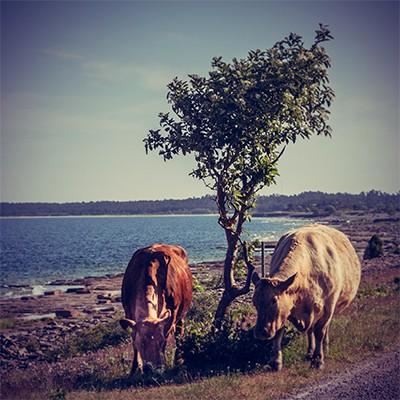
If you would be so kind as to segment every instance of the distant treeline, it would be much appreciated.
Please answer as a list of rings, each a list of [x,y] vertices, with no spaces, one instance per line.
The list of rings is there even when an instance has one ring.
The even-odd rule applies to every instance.
[[[217,213],[214,197],[208,195],[200,198],[192,198],[180,200],[128,201],[121,202],[115,201],[80,202],[70,203],[0,203],[0,216],[37,216],[88,215],[121,215],[144,214],[196,214]],[[374,190],[369,192],[357,194],[340,193],[332,194],[320,192],[306,192],[296,195],[281,195],[259,196],[253,215],[258,216],[277,212],[286,213],[306,213],[314,215],[329,215],[343,210],[350,211],[378,211],[392,213],[400,210],[400,193],[394,194],[389,194]]]

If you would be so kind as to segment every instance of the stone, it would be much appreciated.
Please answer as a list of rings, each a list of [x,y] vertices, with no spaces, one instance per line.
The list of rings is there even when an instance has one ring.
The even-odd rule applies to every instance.
[[[79,314],[76,310],[72,309],[56,309],[55,311],[56,317],[61,318],[74,318],[78,316]]]
[[[111,298],[111,294],[109,293],[105,293],[107,294],[99,294],[97,295],[97,299],[100,299],[98,300],[102,299],[109,300]]]
[[[21,296],[20,300],[21,299],[23,301],[33,300],[35,298],[31,296]]]
[[[82,288],[68,288],[66,291],[66,293],[76,293],[80,290],[84,288]]]
[[[93,289],[99,291],[108,291],[113,289],[107,286],[97,286]]]
[[[44,294],[46,296],[58,296],[62,294],[62,291],[60,290],[48,290],[50,291],[45,291]]]
[[[78,294],[90,294],[91,292],[88,288],[84,287],[86,288],[81,288],[76,291],[75,293]]]
[[[101,312],[111,312],[115,311],[115,308],[112,306],[107,306],[109,307],[104,307],[99,310]]]

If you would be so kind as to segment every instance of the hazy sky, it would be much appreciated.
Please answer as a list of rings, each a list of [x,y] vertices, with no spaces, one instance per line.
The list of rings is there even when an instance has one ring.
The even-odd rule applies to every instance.
[[[262,193],[295,193],[310,190],[358,192],[373,189],[393,192],[399,190],[399,2],[300,1],[292,2],[247,1],[113,2],[101,1],[41,2],[1,1],[1,201],[72,201],[183,198],[207,194],[202,183],[188,176],[194,164],[190,157],[179,157],[165,164],[157,154],[145,155],[142,141],[149,129],[158,127],[157,113],[169,110],[166,101],[166,84],[176,76],[183,78],[191,73],[207,74],[212,56],[221,56],[228,62],[234,57],[243,58],[250,49],[266,49],[292,31],[303,36],[307,45],[311,44],[319,22],[329,25],[335,40],[326,45],[333,62],[330,76],[336,95],[331,118],[333,139],[318,137],[290,146],[280,162],[278,184]]]

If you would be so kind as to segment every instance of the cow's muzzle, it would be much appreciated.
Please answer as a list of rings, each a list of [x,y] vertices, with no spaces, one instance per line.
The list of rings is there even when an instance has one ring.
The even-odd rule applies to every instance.
[[[254,332],[254,337],[259,340],[268,340],[272,339],[275,335],[269,331],[264,327],[260,328],[259,327],[255,327]]]

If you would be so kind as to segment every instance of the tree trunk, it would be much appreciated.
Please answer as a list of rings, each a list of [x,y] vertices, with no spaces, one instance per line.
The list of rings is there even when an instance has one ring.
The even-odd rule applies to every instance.
[[[233,235],[231,231],[225,230],[228,245],[225,259],[224,264],[223,280],[224,282],[224,291],[217,308],[214,319],[214,326],[219,329],[228,308],[232,302],[236,297],[234,293],[236,292],[233,270],[237,249],[238,240],[237,236]]]
[[[225,230],[228,246],[224,266],[224,291],[217,308],[214,319],[214,327],[220,329],[224,318],[229,307],[236,298],[249,292],[250,291],[251,277],[255,267],[250,263],[248,259],[246,246],[244,246],[244,258],[247,268],[246,284],[241,288],[236,287],[233,272],[233,268],[236,257],[236,254],[243,221],[243,219],[239,217],[237,232],[233,233],[229,230]]]

